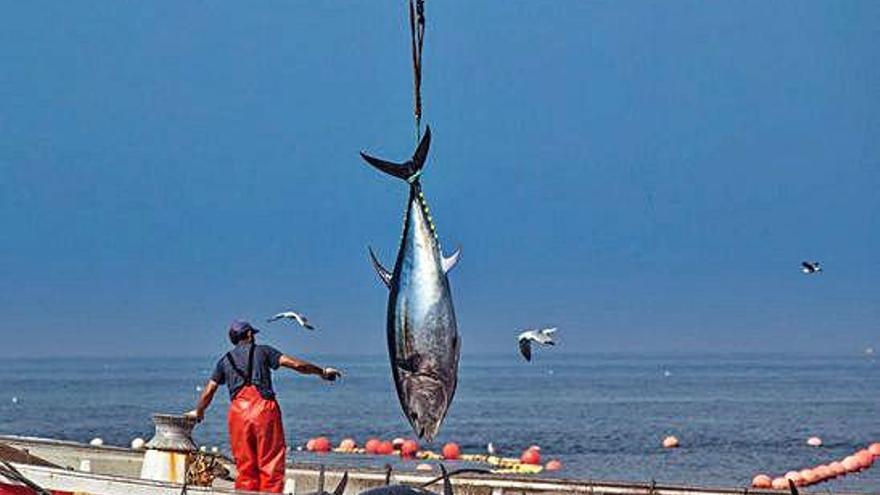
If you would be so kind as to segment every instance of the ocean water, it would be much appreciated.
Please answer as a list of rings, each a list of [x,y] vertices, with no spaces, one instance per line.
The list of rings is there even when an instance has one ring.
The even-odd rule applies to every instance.
[[[544,459],[559,458],[566,467],[556,475],[594,479],[706,484],[712,486],[746,486],[757,472],[774,475],[839,459],[880,439],[880,361],[864,356],[714,355],[572,355],[540,350],[535,363],[524,363],[516,356],[463,355],[458,392],[440,436],[431,447],[438,451],[445,441],[457,441],[465,452],[483,452],[490,441],[505,455],[515,455],[530,444],[541,444]],[[99,436],[108,444],[127,445],[133,437],[151,437],[150,413],[191,410],[198,393],[196,388],[207,379],[217,357],[186,359],[69,360],[7,359],[0,368],[0,434],[32,435],[85,442]],[[412,434],[399,409],[386,357],[319,356],[314,361],[343,368],[347,376],[335,385],[282,370],[274,375],[289,445],[301,445],[312,436],[328,435],[334,443],[349,435],[361,442],[372,435],[387,438]],[[225,418],[228,396],[223,389],[195,434],[197,442],[227,450]],[[814,490],[880,492],[880,463],[870,470],[817,486]],[[681,449],[663,450],[659,443],[669,433],[681,439]],[[815,434],[826,442],[822,448],[807,447],[805,440]],[[361,458],[363,462],[384,465],[386,458]],[[294,459],[313,460],[312,454],[293,452]]]

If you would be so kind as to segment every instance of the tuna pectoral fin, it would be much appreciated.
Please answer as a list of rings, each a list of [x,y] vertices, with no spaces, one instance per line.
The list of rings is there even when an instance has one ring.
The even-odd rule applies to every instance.
[[[442,257],[442,268],[444,273],[448,273],[458,262],[460,257],[461,251],[460,247],[448,257]]]
[[[383,160],[366,154],[362,152],[360,153],[363,159],[376,168],[383,172],[405,180],[408,182],[413,183],[417,180],[425,163],[429,149],[431,136],[430,127],[427,127],[423,137],[411,159],[404,163],[396,163]]]
[[[392,273],[390,272],[381,265],[371,247],[368,247],[369,252],[373,266],[380,278],[389,289],[391,286]]]
[[[396,364],[399,369],[412,373],[415,373],[418,369],[419,360],[420,360],[418,355],[414,354],[405,359],[399,358]]]

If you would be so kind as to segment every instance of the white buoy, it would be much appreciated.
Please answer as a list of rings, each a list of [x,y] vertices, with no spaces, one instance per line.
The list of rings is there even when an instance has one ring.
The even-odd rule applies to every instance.
[[[815,436],[811,436],[813,437],[808,438],[806,442],[808,446],[815,447],[820,447],[823,445],[823,441],[819,437]]]
[[[139,437],[135,437],[131,442],[131,448],[135,450],[140,450],[144,448],[146,443],[144,439]]]
[[[211,452],[212,453],[216,454],[219,453],[219,448],[215,446],[214,446],[210,448]]]
[[[679,447],[679,440],[674,436],[671,435],[664,438],[662,443],[663,447],[668,449],[675,448]]]
[[[12,404],[18,404],[19,402],[19,398],[17,396],[13,396],[11,399]]]
[[[673,374],[668,370],[664,370],[663,375],[665,377],[669,377]]]
[[[103,446],[104,444],[104,440],[99,437],[95,437],[97,438],[94,438],[89,442],[91,446]]]
[[[199,447],[199,451],[205,453],[209,450],[208,449],[207,446],[203,445]]]
[[[202,386],[196,386],[195,388],[196,392],[202,392],[203,388]]]

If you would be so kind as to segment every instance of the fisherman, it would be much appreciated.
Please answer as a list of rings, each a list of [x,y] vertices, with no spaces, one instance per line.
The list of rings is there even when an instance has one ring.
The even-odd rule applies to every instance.
[[[271,379],[271,372],[282,366],[307,375],[317,375],[328,381],[333,381],[342,376],[339,371],[329,367],[323,368],[309,362],[289,356],[270,346],[256,344],[255,334],[260,332],[245,321],[235,320],[229,328],[229,339],[235,347],[220,359],[197,404],[196,409],[187,413],[201,422],[220,384],[226,384],[230,394],[231,402],[228,413],[228,424],[231,449],[236,462],[238,473],[234,488],[241,490],[281,493],[284,485],[286,445],[280,409],[276,401]]]

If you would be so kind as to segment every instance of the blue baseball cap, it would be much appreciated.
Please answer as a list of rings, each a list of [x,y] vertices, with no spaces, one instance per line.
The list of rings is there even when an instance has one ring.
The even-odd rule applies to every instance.
[[[246,335],[249,331],[255,333],[253,334],[259,333],[259,330],[254,328],[249,322],[242,320],[234,320],[231,324],[228,331],[230,340],[236,342]]]

